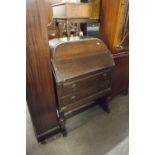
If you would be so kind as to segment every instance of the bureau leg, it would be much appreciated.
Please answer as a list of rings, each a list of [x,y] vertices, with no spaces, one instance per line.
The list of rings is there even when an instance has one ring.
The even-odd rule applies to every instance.
[[[107,97],[102,97],[102,98],[97,100],[97,101],[102,108],[105,112],[110,113],[109,104],[110,99],[111,101],[111,97],[109,96],[105,96]]]
[[[60,112],[59,115],[59,121],[62,135],[65,137],[67,136],[67,131],[66,130],[65,123],[64,112]]]
[[[109,102],[111,99],[111,97],[109,96],[107,97],[106,97],[102,104],[103,108],[105,112],[110,113]]]

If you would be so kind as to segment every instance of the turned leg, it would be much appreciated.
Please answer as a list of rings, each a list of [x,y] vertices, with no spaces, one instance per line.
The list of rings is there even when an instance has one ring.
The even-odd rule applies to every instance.
[[[67,136],[67,132],[65,127],[65,123],[64,112],[60,112],[59,115],[59,122],[61,130],[62,135],[65,137]]]
[[[111,99],[110,95],[109,97],[108,95],[103,101],[102,105],[105,112],[110,113],[109,102]]]
[[[46,140],[46,139],[40,142],[42,144],[46,144],[47,143]]]

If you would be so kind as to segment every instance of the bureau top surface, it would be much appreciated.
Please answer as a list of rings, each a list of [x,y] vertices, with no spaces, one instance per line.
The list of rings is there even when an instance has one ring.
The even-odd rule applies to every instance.
[[[53,59],[56,61],[60,61],[68,59],[72,59],[82,57],[93,55],[95,55],[98,53],[105,53],[109,51],[110,52],[106,45],[100,39],[91,37],[69,37],[67,38],[56,38],[49,41],[50,51],[51,55],[51,59]]]
[[[96,38],[83,37],[81,38],[71,38],[73,39],[67,38],[63,39],[65,38],[54,39],[50,41],[49,42],[50,47],[51,51],[51,61],[53,65],[54,73],[57,83],[62,82],[69,81],[75,78],[77,78],[84,75],[91,74],[92,74],[101,70],[111,68],[115,65],[112,57],[111,53],[106,46],[101,40]]]

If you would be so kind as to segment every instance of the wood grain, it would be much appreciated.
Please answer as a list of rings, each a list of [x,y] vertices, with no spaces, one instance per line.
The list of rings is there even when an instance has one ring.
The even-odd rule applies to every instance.
[[[102,72],[104,73],[100,72],[100,73],[94,74],[81,79],[75,80],[72,82],[65,82],[63,85],[63,94],[60,96],[64,95],[63,96],[74,93],[82,91],[84,89],[91,88],[93,86],[105,87],[105,85],[104,84],[108,82],[106,80],[111,77],[107,74],[109,73]]]
[[[112,52],[113,53],[115,54],[119,52],[117,51],[116,50],[116,49],[119,44],[122,30],[124,21],[125,20],[124,18],[126,15],[126,13],[128,5],[128,0],[102,0],[101,7],[100,24],[100,37],[108,46]]]
[[[55,61],[72,59],[81,57],[80,58],[85,56],[96,55],[98,53],[104,53],[102,54],[109,52],[108,48],[107,47],[101,40],[93,38],[87,39],[88,37],[73,37],[69,38],[59,38],[49,41],[50,48],[53,44],[55,45],[51,48],[54,49],[54,48],[57,50],[51,50],[51,54]],[[66,51],[67,52],[62,52],[62,51]]]
[[[128,51],[124,52],[124,53],[122,52],[121,54],[117,54],[113,55],[113,56],[115,63],[115,68],[112,74],[112,81],[111,85],[112,87],[112,91],[111,95],[114,96],[115,96],[123,92],[128,92],[129,80],[129,55]]]
[[[70,38],[63,38],[51,40],[50,39],[49,43],[51,50],[51,60],[53,64],[54,72],[56,79],[58,83],[62,82],[66,82],[72,80],[74,78],[94,72],[114,67],[114,62],[112,58],[111,54],[109,50],[106,46],[100,39],[88,37],[74,37]]]
[[[127,16],[126,10],[127,11],[128,11],[127,6],[128,8],[128,0],[102,0],[101,3],[101,7],[100,26],[100,38],[107,44],[113,55],[114,60],[116,65],[112,74],[112,96],[115,96],[119,94],[124,91],[128,92],[129,80],[129,47],[128,47],[121,49],[117,48],[117,45],[120,44],[120,40],[122,39],[121,33],[122,35],[124,28],[127,25],[123,25],[127,22],[124,21]],[[128,39],[125,41],[128,42]]]
[[[56,111],[56,106],[55,95],[53,85],[52,73],[50,61],[50,56],[48,43],[47,32],[47,26],[46,28],[47,20],[46,15],[45,4],[43,0],[27,0],[26,3],[26,26],[27,30],[26,37],[26,90],[27,102],[30,112],[33,123],[36,133],[37,137],[38,136],[50,130],[54,127],[58,125]]]
[[[83,107],[97,99],[104,96],[106,99],[111,90],[111,86],[110,81],[111,75],[110,73],[115,65],[113,59],[109,50],[104,43],[100,39],[88,37],[73,37],[69,38],[63,38],[51,40],[50,39],[49,43],[51,51],[51,61],[53,65],[53,74],[54,72],[58,101],[58,109],[60,121],[62,132],[66,133],[65,126],[65,119],[64,115],[70,111],[75,111],[83,106]],[[104,104],[104,102],[101,103]]]

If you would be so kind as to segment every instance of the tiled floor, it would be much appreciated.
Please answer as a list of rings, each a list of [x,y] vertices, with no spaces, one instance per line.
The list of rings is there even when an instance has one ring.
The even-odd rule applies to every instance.
[[[64,138],[60,134],[54,137],[48,139],[46,144],[38,144],[35,137],[30,117],[28,110],[27,113],[27,155],[128,155],[128,147],[129,115],[129,97],[121,95],[116,97],[109,103],[111,111],[110,115],[106,113],[98,106],[96,106],[69,119],[67,120],[66,124],[68,132],[68,136]]]

